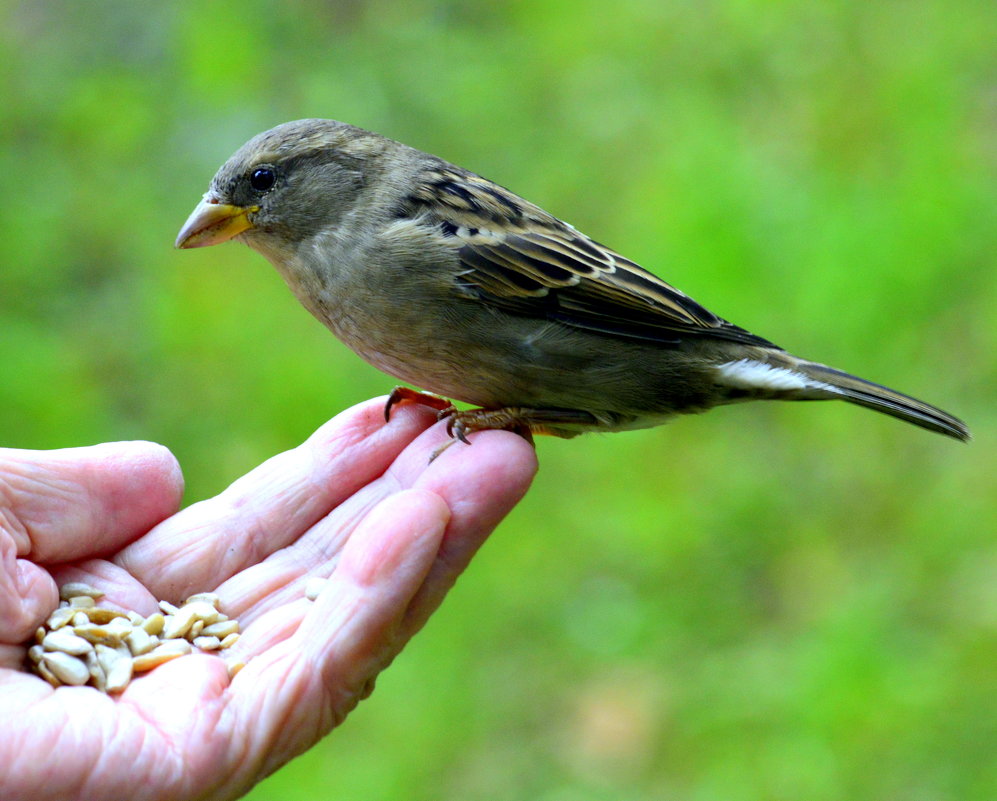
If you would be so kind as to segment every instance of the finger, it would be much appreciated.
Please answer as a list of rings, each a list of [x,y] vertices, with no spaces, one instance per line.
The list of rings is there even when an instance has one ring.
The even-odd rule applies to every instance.
[[[358,527],[344,549],[341,560],[296,636],[306,654],[331,653],[323,667],[326,683],[355,689],[360,687],[395,655],[393,631],[401,621],[411,601],[438,557],[439,548],[452,513],[440,495],[424,490],[410,489],[396,493],[377,506]]]
[[[0,684],[7,676],[3,673],[3,669],[19,671],[23,668],[25,661],[25,657],[27,650],[24,646],[4,644],[0,644]]]
[[[116,442],[87,447],[45,451],[0,449],[0,534],[12,538],[18,555],[42,563],[66,561],[111,552],[142,534],[178,509],[183,487],[180,469],[173,455],[163,446],[147,442]]]
[[[218,589],[227,612],[239,617],[245,628],[239,642],[239,658],[245,658],[261,652],[292,635],[306,612],[313,606],[304,597],[304,567],[293,557],[288,557],[287,552],[299,548],[300,542],[262,563],[249,568]],[[380,495],[378,502],[372,502],[362,516],[350,517],[349,525],[332,524],[330,533],[338,539],[347,528],[350,535],[344,551],[333,563],[322,563],[322,576],[339,577],[357,570],[349,559],[357,560],[362,548],[367,558],[389,566],[389,559],[365,540],[364,532],[374,527],[397,526],[399,537],[418,523],[421,506],[406,507],[411,490],[400,490],[393,486]],[[395,515],[385,522],[386,509]],[[316,528],[325,528],[328,518]]]
[[[432,491],[446,502],[451,512],[451,519],[441,544],[439,553],[423,585],[413,600],[401,634],[406,640],[416,633],[435,610],[486,539],[529,489],[538,468],[537,456],[532,444],[518,435],[504,431],[484,431],[474,435],[470,446],[453,445],[414,480],[414,488]],[[407,465],[398,464],[399,471],[405,472]]]
[[[159,610],[158,601],[140,581],[112,561],[101,559],[93,559],[53,568],[50,573],[60,587],[71,582],[77,582],[89,585],[105,593],[98,601],[99,605],[126,611],[134,611],[146,617]]]
[[[252,732],[256,754],[267,754],[267,772],[304,750],[341,720],[360,699],[369,680],[381,670],[399,649],[395,634],[411,601],[432,565],[450,515],[447,505],[434,493],[412,489],[392,495],[377,506],[357,528],[344,550],[337,569],[315,603],[311,605],[293,636],[253,658],[232,682],[231,692],[238,709],[247,717],[235,725],[236,730]],[[261,726],[260,709],[264,697],[267,719]]]
[[[164,447],[150,443],[130,442],[45,452],[0,449],[0,642],[15,643],[25,640],[57,604],[58,598],[55,582],[47,570],[35,562],[57,562],[109,551],[136,537],[177,508],[182,492],[182,479],[175,459]]]
[[[457,487],[464,483],[473,493],[471,502],[486,504],[477,511],[493,526],[521,496],[526,488],[501,478],[504,466],[494,467],[495,461],[502,462],[507,459],[505,450],[498,456],[490,452],[495,442],[509,443],[515,453],[523,453],[525,447],[526,469],[531,476],[535,469],[535,457],[530,446],[522,439],[506,432],[492,432],[487,436],[475,435],[476,445],[469,447],[459,442],[431,463],[429,457],[448,441],[444,425],[440,424],[424,432],[412,442],[385,473],[347,499],[293,543],[235,575],[217,589],[227,613],[249,622],[275,608],[281,608],[301,597],[306,579],[313,576],[328,577],[334,569],[339,551],[353,533],[356,526],[375,506],[393,493],[416,485],[424,473],[435,476],[449,475]],[[478,546],[470,547],[460,559],[455,553],[459,538],[445,550],[444,559],[454,562],[454,570],[460,572]],[[484,492],[476,492],[481,481],[474,477],[478,463],[501,480],[493,484],[487,475],[482,479],[487,485]],[[489,508],[493,492],[503,493],[511,490],[512,497],[497,509]],[[447,453],[464,454],[455,461]],[[511,466],[517,465],[516,457],[508,456]],[[435,489],[444,482],[437,481],[429,487]]]
[[[285,552],[300,547],[296,544],[261,564],[253,566],[218,588],[226,612],[238,617],[244,627],[235,654],[243,660],[261,653],[293,635],[313,604],[304,598],[304,572],[294,559],[285,558]],[[404,510],[410,490],[399,491],[395,489],[381,496],[379,503],[372,503],[362,519],[351,521],[348,549],[355,554],[365,541],[363,532],[373,525],[389,525],[379,521],[385,510]],[[348,561],[344,566],[338,557],[334,563],[323,563],[322,577],[341,576],[352,570]],[[414,524],[399,513],[390,523],[403,533]],[[387,559],[375,549],[369,549],[368,558],[387,564]],[[408,511],[409,516],[419,513],[417,506]],[[343,530],[338,527],[337,537]]]
[[[428,457],[440,443],[438,429],[424,433],[402,454],[388,473],[349,500],[293,545],[239,574],[220,588],[227,609],[249,624],[240,642],[246,656],[261,652],[292,635],[307,605],[301,602],[308,555],[323,548],[311,539],[324,537],[334,540],[349,536],[347,550],[352,549],[368,519],[393,496],[406,497],[415,490],[400,488],[400,483],[415,483],[416,491],[428,489],[447,503],[451,513],[450,523],[426,579],[408,607],[395,645],[396,649],[415,633],[434,610],[489,533],[524,494],[536,470],[536,455],[527,441],[506,431],[475,434],[473,447],[453,446],[454,457],[443,456],[429,465]],[[341,561],[332,576],[341,576],[345,566]],[[318,575],[328,575],[330,568],[324,564]]]
[[[70,564],[59,565],[46,569],[25,560],[17,560],[15,570],[4,570],[6,577],[14,576],[18,587],[17,593],[0,593],[0,642],[20,643],[27,639],[58,604],[58,588],[70,582],[84,583],[98,589],[104,593],[99,602],[103,606],[149,615],[158,610],[158,601],[133,577],[113,563],[103,559],[90,559]],[[7,558],[0,540],[0,560]],[[15,606],[9,607],[12,598]]]
[[[58,604],[58,594],[55,583],[47,571],[25,559],[16,559],[13,540],[0,536],[0,643],[14,644],[23,643]]]
[[[190,506],[117,555],[115,562],[142,580],[158,597],[180,599],[193,592],[216,588],[226,579],[291,543],[340,503],[383,472],[402,449],[432,422],[434,415],[417,407],[397,408],[389,424],[384,424],[383,397],[355,406],[323,426],[301,446],[274,457],[240,479],[215,498]]]

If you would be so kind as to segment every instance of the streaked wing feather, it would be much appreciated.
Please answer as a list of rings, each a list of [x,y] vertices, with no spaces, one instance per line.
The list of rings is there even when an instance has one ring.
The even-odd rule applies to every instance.
[[[674,344],[683,337],[707,336],[772,347],[771,343],[725,321],[650,272],[505,189],[476,175],[445,164],[428,172],[410,199],[448,236],[454,237],[463,270],[458,277],[458,290],[513,313],[555,320],[567,325],[612,335]]]

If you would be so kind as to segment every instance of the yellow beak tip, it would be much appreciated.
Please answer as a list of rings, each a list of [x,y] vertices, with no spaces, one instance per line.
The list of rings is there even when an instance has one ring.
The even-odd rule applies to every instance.
[[[197,205],[180,230],[174,244],[176,249],[186,249],[209,246],[227,241],[254,226],[247,216],[259,210],[259,206],[242,207],[218,202],[212,198],[206,197]]]

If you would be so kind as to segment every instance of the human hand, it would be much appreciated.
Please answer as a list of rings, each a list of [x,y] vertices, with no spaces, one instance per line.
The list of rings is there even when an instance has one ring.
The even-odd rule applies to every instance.
[[[429,457],[446,435],[425,410],[413,405],[394,409],[390,425],[383,424],[383,401],[373,400],[338,415],[297,448],[273,457],[216,496],[178,512],[183,482],[175,460],[164,447],[138,441],[48,452],[0,449],[0,763],[0,796],[4,799],[234,799],[329,732],[372,690],[374,679],[427,620],[489,533],[527,490],[537,465],[530,445],[514,434],[492,430],[475,435],[473,447],[452,447],[430,464]],[[107,593],[101,603],[151,614],[160,599],[178,601],[197,591],[216,591],[226,614],[241,620],[243,635],[227,655],[191,654],[164,664],[130,684],[120,696],[107,696],[90,687],[53,687],[23,670],[24,642],[57,604],[56,583],[86,581]],[[314,604],[302,596],[307,577],[332,575]],[[231,680],[225,658],[247,662]]]

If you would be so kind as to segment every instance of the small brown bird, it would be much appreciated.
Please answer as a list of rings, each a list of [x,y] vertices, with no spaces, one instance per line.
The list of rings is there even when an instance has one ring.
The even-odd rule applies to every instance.
[[[177,237],[177,248],[201,247],[238,238],[270,260],[305,307],[360,356],[392,376],[436,394],[397,388],[388,404],[411,399],[440,409],[455,436],[494,427],[570,437],[588,430],[614,431],[654,426],[674,416],[750,399],[847,400],[963,441],[970,437],[964,423],[936,407],[824,365],[799,359],[770,342],[724,320],[646,270],[499,185],[441,159],[357,127],[331,120],[309,119],[282,124],[251,139],[223,165]],[[444,398],[460,400],[482,408],[457,412]]]

